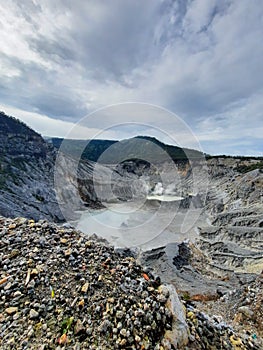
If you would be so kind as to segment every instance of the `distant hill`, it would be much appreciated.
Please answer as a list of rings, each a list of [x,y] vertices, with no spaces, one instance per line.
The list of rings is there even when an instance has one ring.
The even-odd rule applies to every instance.
[[[99,158],[102,153],[111,146],[119,141],[103,140],[77,140],[71,139],[55,138],[51,138],[47,141],[51,142],[56,149],[59,149],[63,141],[63,151],[70,156],[75,157],[82,153],[82,160],[90,160],[96,162]]]
[[[187,161],[189,158],[194,159],[199,159],[203,157],[203,153],[192,149],[181,148],[177,146],[169,145],[165,144],[153,137],[145,136],[138,136],[133,138],[121,141],[105,140],[78,140],[58,138],[53,138],[49,139],[55,148],[59,149],[63,141],[63,152],[64,152],[74,157],[82,153],[82,159],[111,164],[118,163],[122,159],[145,159],[149,161],[161,162],[167,158],[168,154],[173,161]],[[104,152],[109,148],[108,152]]]

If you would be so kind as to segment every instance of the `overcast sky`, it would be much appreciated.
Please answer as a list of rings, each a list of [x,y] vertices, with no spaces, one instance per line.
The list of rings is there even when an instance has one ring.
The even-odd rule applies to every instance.
[[[0,33],[1,37],[0,54],[0,96],[1,110],[22,119],[44,135],[64,136],[74,124],[90,113],[112,104],[128,102],[139,102],[153,104],[172,111],[185,122],[199,141],[205,152],[216,154],[262,155],[263,115],[263,0],[257,0],[98,0],[7,0],[0,3]],[[116,121],[114,114],[106,113],[99,117],[94,113],[88,120],[85,126],[97,132],[106,126],[100,121],[106,117],[108,126]],[[176,127],[160,112],[158,127],[173,134]],[[122,138],[129,136],[129,130],[116,128],[104,134],[109,138]],[[159,118],[144,112],[140,115],[140,105],[137,105],[141,123],[151,124],[151,118]],[[130,134],[143,133],[156,134],[149,129],[143,130],[133,124]],[[131,122],[131,114],[125,112],[117,118],[119,123]]]

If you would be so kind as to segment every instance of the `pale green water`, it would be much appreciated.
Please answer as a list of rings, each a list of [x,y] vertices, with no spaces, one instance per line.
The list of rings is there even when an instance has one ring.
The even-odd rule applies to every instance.
[[[170,201],[163,200],[162,196],[157,196],[158,201],[154,197],[145,203],[129,202],[114,204],[110,204],[107,209],[96,211],[83,211],[76,227],[85,233],[90,234],[94,233],[106,239],[112,244],[117,247],[139,247],[143,249],[148,249],[164,245],[171,242],[177,242],[186,239],[192,239],[197,236],[194,223],[195,215],[198,220],[200,212],[196,210],[188,211],[178,210],[178,197],[175,197],[174,201]]]

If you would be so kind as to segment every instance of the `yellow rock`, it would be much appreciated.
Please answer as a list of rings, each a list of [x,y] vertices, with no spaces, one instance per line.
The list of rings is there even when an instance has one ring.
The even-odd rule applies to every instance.
[[[13,258],[19,255],[20,253],[21,252],[17,249],[14,249],[14,251],[13,249],[9,255],[9,258]]]
[[[27,262],[28,266],[30,267],[34,266],[34,260],[30,258]]]
[[[67,256],[71,255],[72,251],[71,249],[67,249],[64,253],[66,257]]]
[[[122,339],[120,342],[120,346],[125,346],[127,342],[127,340],[126,339]]]
[[[15,344],[15,338],[13,337],[9,339],[8,342],[9,346],[11,344]]]
[[[16,224],[15,223],[11,223],[13,224],[10,224],[8,228],[11,229],[15,229],[16,228]]]
[[[192,321],[195,326],[198,326],[198,319],[197,318],[193,318]]]
[[[5,277],[0,280],[0,285],[6,283],[8,279],[8,277]]]
[[[34,329],[37,331],[41,329],[42,325],[42,323],[40,322],[36,324],[35,323]]]
[[[18,307],[10,307],[6,309],[5,312],[9,315],[11,315],[17,312],[18,311]]]
[[[237,350],[241,348],[239,347],[243,345],[243,344],[241,339],[236,337],[233,335],[231,335],[229,339],[230,339],[231,342],[234,347],[235,350]]]
[[[191,319],[192,319],[196,316],[195,315],[192,311],[188,311],[190,312],[187,312],[187,317]]]
[[[51,288],[51,297],[52,299],[55,298],[55,293],[53,288]]]
[[[83,307],[85,303],[84,299],[83,299],[79,301],[78,305],[82,307]]]
[[[81,291],[85,293],[86,293],[89,287],[89,283],[87,282],[82,286]]]
[[[60,241],[62,244],[65,244],[69,241],[67,239],[63,238],[61,238]]]
[[[64,334],[59,338],[58,343],[62,345],[69,343],[68,342],[68,338],[66,334]]]

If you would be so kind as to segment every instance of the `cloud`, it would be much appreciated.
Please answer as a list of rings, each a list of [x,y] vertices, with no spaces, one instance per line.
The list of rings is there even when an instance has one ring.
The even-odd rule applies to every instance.
[[[7,115],[16,116],[25,123],[36,131],[40,133],[44,136],[55,137],[60,137],[67,138],[69,134],[71,136],[68,138],[77,139],[89,139],[94,138],[94,135],[100,135],[102,129],[89,128],[82,125],[77,125],[74,123],[67,121],[51,118],[46,115],[42,115],[37,113],[22,111],[18,109],[4,105],[1,105],[0,110],[5,112]],[[112,138],[113,135],[107,132],[106,137]]]
[[[76,122],[89,113],[103,106],[130,101],[152,103],[169,109],[182,117],[199,137],[205,147],[215,148],[222,139],[235,141],[241,135],[249,139],[253,150],[253,139],[262,125],[262,114],[263,74],[262,67],[263,47],[260,43],[263,33],[263,6],[260,1],[230,0],[189,0],[155,0],[151,1],[127,0],[92,1],[46,0],[39,2],[33,0],[17,1],[13,0],[0,5],[0,33],[1,37],[0,58],[0,102],[12,108],[33,113],[40,121],[42,115],[72,123]],[[99,129],[103,127],[93,119],[89,128]],[[106,116],[108,123],[115,121],[113,114]],[[128,121],[128,116],[119,116],[123,122]],[[259,144],[257,139],[255,146],[256,151]],[[244,151],[240,145],[240,152]]]

